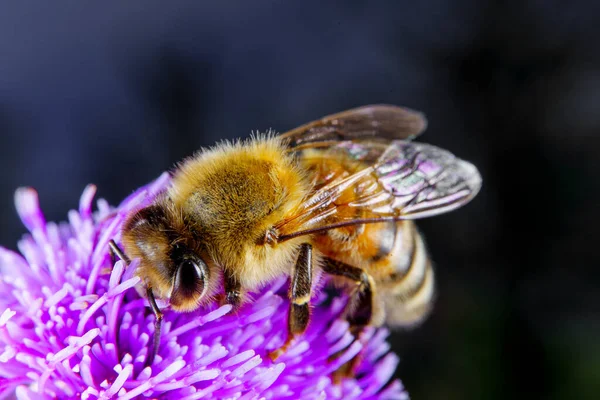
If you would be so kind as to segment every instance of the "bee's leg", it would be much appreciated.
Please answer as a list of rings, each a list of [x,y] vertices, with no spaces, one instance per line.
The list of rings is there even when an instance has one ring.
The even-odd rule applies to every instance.
[[[346,309],[346,318],[350,325],[350,332],[358,339],[363,329],[370,324],[372,315],[373,305],[373,285],[372,280],[368,274],[363,270],[338,261],[328,259],[323,269],[328,274],[337,276],[341,276],[355,282],[357,286]],[[335,383],[339,383],[344,377],[352,377],[361,360],[361,354],[359,354],[351,360],[342,365],[338,370],[334,372],[332,377]],[[347,350],[343,349],[330,357],[330,361],[337,359]]]
[[[224,289],[225,293],[224,297],[221,302],[221,304],[229,304],[233,306],[233,311],[237,310],[241,303],[242,297],[241,286],[237,279],[232,275],[230,271],[224,270],[223,274],[224,276]]]
[[[152,311],[155,316],[155,325],[153,341],[153,347],[149,353],[147,357],[145,365],[147,366],[151,366],[158,351],[160,343],[163,314],[157,304],[151,287],[146,287],[146,294],[150,304]]]
[[[290,304],[288,316],[288,334],[287,339],[282,347],[270,353],[269,357],[274,361],[285,352],[293,343],[295,338],[305,332],[310,318],[310,313],[309,304],[311,296],[312,280],[312,245],[305,243],[301,245],[298,257],[293,273],[289,294],[290,300]]]
[[[152,365],[159,348],[163,315],[156,302],[152,289],[148,286],[146,289],[146,294],[155,317],[155,326],[152,351],[148,353],[145,365],[148,366]],[[109,244],[111,259],[114,265],[115,260],[114,259],[116,255],[128,265],[130,264],[130,260],[113,240],[109,240]]]

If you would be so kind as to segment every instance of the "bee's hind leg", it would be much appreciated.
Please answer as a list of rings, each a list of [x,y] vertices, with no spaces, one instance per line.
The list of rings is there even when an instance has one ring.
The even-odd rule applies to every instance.
[[[311,296],[312,282],[312,245],[305,243],[301,245],[297,261],[294,270],[290,287],[290,304],[288,316],[288,334],[287,339],[281,348],[274,350],[268,356],[274,361],[284,353],[294,342],[295,338],[305,332],[310,318],[310,313],[309,304]]]
[[[356,339],[358,339],[363,329],[371,323],[373,311],[373,295],[374,285],[369,275],[363,270],[335,260],[327,259],[323,269],[327,273],[331,275],[343,277],[356,283],[356,288],[353,292],[345,312],[346,318],[350,325],[349,329]],[[339,367],[332,375],[333,383],[339,383],[342,379],[353,377],[362,359],[362,355],[360,352],[350,360]],[[331,355],[329,361],[334,361],[344,354],[347,348]]]

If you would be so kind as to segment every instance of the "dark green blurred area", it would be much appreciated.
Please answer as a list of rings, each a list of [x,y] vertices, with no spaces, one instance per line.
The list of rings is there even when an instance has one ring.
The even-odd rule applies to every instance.
[[[600,397],[599,203],[600,109],[600,6],[598,2],[443,1],[299,2],[254,1],[250,2],[197,2],[83,5],[76,3],[58,8],[42,2],[2,4],[0,12],[0,243],[12,248],[23,231],[12,206],[13,189],[24,184],[36,187],[49,220],[64,220],[88,182],[97,183],[100,195],[114,203],[200,147],[224,138],[248,136],[251,130],[274,128],[280,132],[326,114],[369,103],[393,103],[425,111],[430,125],[422,140],[450,150],[479,167],[484,179],[483,190],[473,202],[457,212],[420,222],[436,267],[439,294],[432,318],[416,330],[394,333],[392,343],[402,360],[397,373],[414,399],[596,399]]]

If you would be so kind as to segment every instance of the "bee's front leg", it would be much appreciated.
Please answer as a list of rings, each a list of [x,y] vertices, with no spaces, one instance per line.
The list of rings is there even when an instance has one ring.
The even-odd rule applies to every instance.
[[[287,339],[283,346],[271,352],[268,356],[274,361],[284,353],[293,343],[295,338],[305,332],[310,318],[310,314],[309,303],[311,298],[312,278],[312,245],[307,242],[301,245],[298,257],[293,273],[289,294],[290,300],[290,304],[288,316],[288,334]]]
[[[239,282],[233,274],[228,270],[223,270],[224,286],[224,295],[220,302],[221,305],[228,304],[232,305],[232,309],[235,313],[240,306],[242,302],[242,293],[241,286]]]

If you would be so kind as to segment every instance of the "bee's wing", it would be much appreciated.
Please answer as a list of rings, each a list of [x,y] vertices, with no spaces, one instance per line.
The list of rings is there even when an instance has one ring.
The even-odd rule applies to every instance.
[[[327,151],[342,151],[355,160],[366,161],[365,168],[346,177],[328,182],[313,192],[292,216],[275,225],[281,241],[294,237],[345,226],[392,220],[417,219],[441,214],[455,209],[465,204],[477,194],[481,186],[481,177],[476,167],[469,162],[459,159],[449,152],[434,146],[422,143],[403,141],[394,141],[387,143],[362,141],[358,142],[346,141],[329,148]]]
[[[372,138],[378,138],[390,140],[404,139],[409,140],[419,135],[426,127],[427,123],[423,114],[406,108],[390,105],[369,105],[352,109],[324,117],[320,119],[306,124],[280,135],[291,150],[295,150],[310,147],[326,147],[341,141]]]

